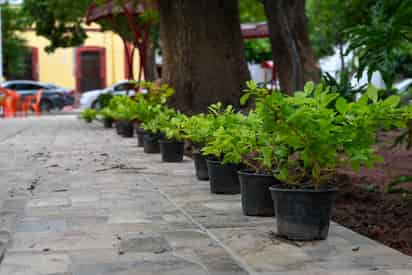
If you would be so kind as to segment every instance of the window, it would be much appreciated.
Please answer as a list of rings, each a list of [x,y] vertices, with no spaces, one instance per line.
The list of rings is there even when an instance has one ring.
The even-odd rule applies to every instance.
[[[33,84],[27,83],[17,83],[10,85],[9,88],[17,91],[26,90],[38,90],[42,88],[41,86]]]
[[[135,86],[133,83],[124,83],[120,84],[114,87],[114,91],[124,91],[133,90]]]

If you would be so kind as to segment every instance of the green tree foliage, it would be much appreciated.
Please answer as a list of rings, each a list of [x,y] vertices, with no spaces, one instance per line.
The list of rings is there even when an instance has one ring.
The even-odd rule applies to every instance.
[[[4,72],[7,79],[8,76],[21,77],[25,70],[25,58],[28,52],[27,43],[24,39],[19,36],[18,32],[26,29],[27,23],[25,20],[25,15],[20,8],[12,6],[6,4],[2,6],[2,17],[3,47],[3,52]]]
[[[270,39],[266,38],[262,38],[260,39],[254,39],[245,41],[246,58],[249,62],[260,63],[272,59]],[[248,23],[263,22],[267,21],[263,5],[261,1],[255,0],[239,0],[240,19],[242,23]]]
[[[81,45],[87,37],[84,27],[84,21],[87,9],[93,1],[91,0],[61,0],[57,1],[53,0],[25,0],[23,6],[24,11],[30,14],[31,22],[35,27],[37,35],[43,36],[49,40],[50,44],[46,47],[46,51],[51,52],[58,48],[63,48]]]
[[[370,80],[374,71],[380,71],[387,86],[391,87],[396,77],[397,71],[397,67],[400,57],[410,50],[412,39],[412,23],[411,19],[412,13],[412,0],[378,0],[371,10],[369,23],[354,27],[349,30],[350,45],[349,50],[356,51],[359,60],[358,77],[361,77],[362,73],[367,69]]]
[[[348,40],[343,31],[348,28],[365,23],[369,20],[368,16],[369,8],[377,1],[371,0],[330,0],[326,1],[322,0],[307,0],[307,15],[309,19],[310,37],[317,58],[333,54],[335,46],[342,46]]]

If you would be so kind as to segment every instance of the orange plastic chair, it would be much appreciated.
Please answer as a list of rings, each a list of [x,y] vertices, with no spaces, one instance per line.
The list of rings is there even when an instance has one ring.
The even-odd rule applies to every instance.
[[[37,117],[41,115],[41,102],[43,91],[43,89],[40,89],[33,98],[35,102],[30,104],[29,107],[29,108],[31,107],[34,111]]]
[[[5,116],[5,112],[6,112],[5,108],[6,104],[5,105],[7,95],[4,91],[0,90],[0,107],[2,110],[3,116]]]
[[[24,99],[24,100],[22,104],[22,112],[24,116],[27,116],[29,111],[31,107],[31,106],[36,99],[36,96],[26,96]]]
[[[8,90],[8,95],[7,99],[9,99],[6,101],[8,105],[9,113],[10,117],[15,117],[18,113],[22,111],[22,105],[20,101],[21,97],[17,92],[12,90]]]
[[[4,88],[0,87],[0,91],[4,96],[4,101],[3,105],[4,113],[4,117],[8,118],[11,117],[15,117],[17,112],[17,108],[19,105],[20,96],[15,92]]]

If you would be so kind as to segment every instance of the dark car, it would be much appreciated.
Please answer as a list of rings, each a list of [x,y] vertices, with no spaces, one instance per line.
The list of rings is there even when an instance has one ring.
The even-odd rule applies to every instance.
[[[19,80],[13,81],[8,81],[1,84],[1,87],[8,89],[14,90],[18,93],[24,98],[25,96],[34,95],[41,89],[43,89],[43,93],[41,103],[41,111],[49,111],[53,109],[57,109],[60,110],[69,105],[73,105],[75,100],[74,91],[73,91],[50,84],[33,81]]]

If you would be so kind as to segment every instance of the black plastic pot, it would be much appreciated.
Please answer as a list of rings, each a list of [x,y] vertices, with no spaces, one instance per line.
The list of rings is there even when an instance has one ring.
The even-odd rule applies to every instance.
[[[238,173],[240,182],[242,198],[242,205],[243,213],[248,216],[265,216],[267,217],[274,216],[274,205],[269,188],[281,183],[272,176],[268,175],[262,175],[253,173],[249,173],[244,171],[239,171]]]
[[[104,118],[103,121],[104,128],[108,128],[106,129],[112,128],[114,120],[113,122],[113,119],[109,118]]]
[[[337,189],[309,190],[295,190],[272,187],[270,188],[275,208],[277,224],[277,230],[279,235],[291,240],[305,241],[316,240],[325,240],[328,235],[332,208]]]
[[[130,138],[134,136],[134,127],[133,122],[129,121],[118,121],[117,123],[119,134],[123,137]]]
[[[138,143],[138,147],[143,147],[144,145],[144,138],[145,130],[139,127],[137,127],[136,130],[137,139]]]
[[[115,125],[116,133],[119,135],[121,135],[121,131],[120,133],[121,128],[118,126],[122,123],[119,121],[115,121]]]
[[[159,142],[162,159],[163,162],[181,162],[183,161],[184,151],[184,142],[182,142],[174,140],[160,140]]]
[[[200,180],[209,180],[208,169],[206,161],[206,158],[200,153],[194,153],[193,152],[192,157],[194,161],[195,169],[197,178]]]
[[[220,161],[208,160],[207,159],[207,163],[210,181],[211,192],[215,194],[240,194],[240,188],[239,179],[237,174],[238,168],[238,164],[223,164],[222,165]]]
[[[156,134],[145,132],[144,137],[144,152],[150,154],[160,153],[160,149],[159,140],[161,136],[160,134]]]

